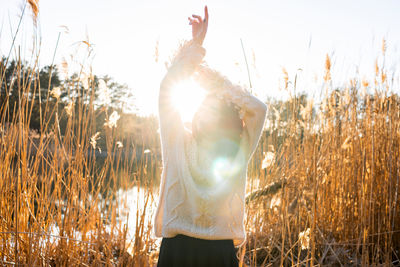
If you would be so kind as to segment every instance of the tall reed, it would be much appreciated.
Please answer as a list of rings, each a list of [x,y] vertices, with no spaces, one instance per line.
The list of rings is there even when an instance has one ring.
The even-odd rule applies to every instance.
[[[76,76],[68,76],[57,89],[51,83],[41,84],[41,74],[38,64],[39,56],[27,66],[21,58],[16,58],[10,81],[5,80],[6,70],[12,59],[9,54],[0,65],[0,83],[4,97],[0,111],[0,245],[0,261],[3,265],[10,264],[30,266],[114,265],[131,266],[151,266],[156,262],[158,245],[152,233],[152,208],[157,198],[157,187],[160,175],[160,146],[155,124],[145,120],[134,126],[108,108],[97,108],[95,100],[97,82],[89,68],[82,68]],[[331,62],[328,56],[326,62],[323,89],[326,93],[321,102],[294,94],[287,102],[270,101],[266,127],[257,150],[249,165],[246,214],[247,243],[237,252],[242,263],[249,266],[370,265],[384,264],[389,266],[399,264],[400,238],[400,202],[399,198],[400,154],[400,97],[393,92],[398,86],[393,79],[389,80],[385,67],[376,63],[376,74],[369,81],[356,77],[340,89],[332,88]],[[131,201],[124,192],[134,186],[143,193]],[[39,131],[34,131],[29,127],[34,119],[40,124]],[[134,222],[130,222],[126,210],[135,211]],[[285,87],[291,91],[289,79],[286,71]],[[98,116],[105,119],[105,124],[98,125]],[[33,111],[39,109],[39,118],[32,117]],[[63,72],[68,73],[68,64],[63,63]],[[107,155],[99,152],[99,141]],[[39,96],[47,91],[46,102]],[[37,1],[32,0],[33,8],[38,9]],[[66,125],[61,130],[60,121],[65,121]],[[86,42],[87,49],[90,56],[90,43]],[[12,95],[17,101],[12,103]]]
[[[78,74],[64,80],[59,87],[53,86],[51,79],[55,66],[50,66],[48,84],[41,83],[44,74],[39,67],[39,54],[29,64],[19,57],[13,58],[11,53],[0,62],[0,82],[2,93],[0,112],[0,194],[0,263],[26,266],[127,265],[145,266],[149,264],[148,252],[154,250],[154,242],[150,235],[151,223],[143,219],[147,216],[147,207],[153,199],[151,181],[145,182],[144,176],[159,176],[158,158],[156,154],[147,156],[142,148],[138,152],[131,137],[122,139],[118,114],[107,108],[95,109],[95,89],[98,82],[84,63]],[[146,202],[140,202],[139,197],[131,203],[124,203],[123,198],[118,198],[118,193],[134,186],[147,188]],[[121,216],[128,205],[137,205],[136,222],[129,222]],[[99,153],[99,146],[95,144],[99,139],[98,129],[102,130],[105,153]],[[28,4],[33,8],[35,20],[38,12],[38,1],[29,1]],[[36,120],[40,126],[37,132],[29,128]],[[96,125],[98,116],[106,118],[104,125]],[[133,234],[129,233],[128,225],[137,230]],[[88,47],[87,56],[91,54],[90,43],[84,42]],[[64,63],[64,72],[68,73],[68,65]],[[60,121],[65,121],[65,127],[60,127]],[[133,242],[135,249],[129,249]],[[14,38],[10,49],[14,48]],[[39,113],[39,118],[32,116]],[[153,129],[150,124],[146,128]]]
[[[376,74],[371,83],[358,77],[351,80],[343,88],[337,89],[331,88],[330,58],[327,57],[323,88],[327,93],[318,106],[313,106],[313,100],[302,96],[293,97],[285,104],[270,105],[272,110],[268,118],[270,127],[266,129],[252,163],[249,173],[251,178],[249,191],[262,192],[271,182],[282,183],[282,189],[274,194],[269,193],[250,202],[247,212],[247,228],[249,232],[249,239],[245,249],[247,264],[263,266],[270,264],[289,265],[360,265],[367,266],[374,264],[395,265],[399,264],[400,236],[400,203],[399,196],[400,154],[400,97],[396,92],[396,79],[386,80],[387,74],[384,66],[376,66]],[[264,169],[259,169],[263,160],[267,163]]]

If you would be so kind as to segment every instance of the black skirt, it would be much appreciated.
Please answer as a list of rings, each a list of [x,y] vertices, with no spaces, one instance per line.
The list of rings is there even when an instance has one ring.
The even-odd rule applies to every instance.
[[[211,267],[215,266],[222,267],[238,267],[238,261],[235,248],[232,240],[208,240],[195,238],[183,235],[178,235],[172,238],[163,238],[161,244],[158,262],[158,267],[204,267],[202,266]]]

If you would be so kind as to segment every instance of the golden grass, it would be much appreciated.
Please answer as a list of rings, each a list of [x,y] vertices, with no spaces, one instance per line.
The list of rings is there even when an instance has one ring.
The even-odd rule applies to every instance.
[[[315,114],[311,114],[311,110],[302,113],[310,103],[301,103],[301,98],[291,99],[288,104],[289,117],[286,125],[282,124],[277,117],[270,115],[271,125],[279,125],[275,128],[268,129],[262,138],[250,169],[250,177],[257,177],[257,186],[251,187],[249,191],[256,191],[272,182],[284,181],[282,189],[278,194],[280,201],[278,206],[273,207],[271,197],[261,197],[248,205],[247,224],[249,240],[246,246],[246,260],[251,265],[259,264],[263,266],[271,263],[281,265],[365,265],[380,264],[389,265],[399,263],[400,235],[400,202],[399,198],[400,144],[400,97],[390,92],[394,84],[380,77],[386,77],[383,68],[378,68],[377,77],[373,77],[376,83],[369,83],[360,79],[353,79],[343,90],[329,90],[329,94],[323,99],[320,106],[315,108]],[[275,163],[263,170],[257,168],[271,145],[277,148]],[[327,83],[330,78],[330,61],[327,56],[325,79]],[[362,94],[362,86],[367,86],[371,94]],[[304,247],[304,239],[309,243]],[[307,230],[309,235],[305,237]]]
[[[394,87],[383,67],[376,64],[376,75],[369,80],[358,78],[353,79],[340,91],[329,87],[331,63],[327,56],[324,80],[327,93],[319,106],[313,106],[313,100],[295,97],[284,103],[270,103],[269,126],[263,134],[258,148],[249,166],[248,193],[252,193],[248,199],[246,213],[247,243],[238,250],[241,263],[251,266],[368,265],[378,264],[394,265],[399,263],[400,243],[400,202],[399,197],[400,155],[400,97],[390,92]],[[142,143],[151,148],[152,156],[145,156],[148,151],[142,150],[141,156],[123,157],[123,153],[136,155],[136,148],[131,146],[129,140],[122,144],[119,140],[124,129],[118,124],[119,114],[106,114],[105,137],[106,159],[99,166],[95,151],[98,139],[96,117],[101,111],[94,108],[94,82],[91,73],[86,74],[86,89],[79,97],[70,99],[65,109],[59,109],[59,97],[54,105],[40,106],[41,128],[38,134],[28,128],[33,109],[39,105],[38,100],[32,96],[39,94],[39,70],[35,61],[29,69],[22,69],[20,59],[14,70],[15,82],[19,87],[18,108],[11,110],[7,100],[0,109],[0,194],[0,263],[30,266],[113,266],[153,266],[157,257],[157,246],[151,231],[151,221],[146,220],[151,205],[156,199],[157,187],[152,184],[160,176],[159,140],[145,138]],[[126,190],[133,186],[141,187],[147,193],[132,203],[116,201],[118,189]],[[120,220],[126,206],[136,206],[136,219],[131,237],[127,221]],[[77,78],[64,85],[62,89],[71,91],[81,86]],[[58,122],[63,115],[68,118],[65,133],[61,134]],[[0,85],[8,90],[4,77],[4,69],[0,69]],[[148,125],[142,125],[134,131],[156,131]],[[288,73],[285,85],[288,90]],[[384,42],[383,54],[387,50]]]

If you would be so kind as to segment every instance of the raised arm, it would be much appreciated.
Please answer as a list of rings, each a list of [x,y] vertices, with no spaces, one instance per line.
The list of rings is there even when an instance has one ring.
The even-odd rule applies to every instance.
[[[172,140],[180,137],[183,132],[183,125],[178,111],[172,101],[172,90],[179,81],[189,78],[193,74],[205,55],[205,50],[202,46],[207,30],[208,24],[208,11],[206,6],[204,19],[196,15],[192,15],[192,18],[189,18],[189,23],[192,28],[192,40],[185,42],[178,50],[169,67],[167,72],[160,85],[159,98],[159,110],[160,128],[163,150],[163,155],[167,147],[172,144]]]
[[[244,121],[245,127],[244,137],[247,141],[245,145],[246,155],[247,153],[249,159],[256,148],[262,132],[266,115],[267,107],[264,103],[244,89],[241,86],[232,84],[228,79],[206,65],[200,65],[196,73],[195,77],[198,83],[207,90],[215,93],[218,97],[226,99],[234,104],[239,110],[240,117]]]
[[[188,41],[181,46],[170,66],[160,85],[159,98],[159,115],[162,131],[169,132],[174,130],[178,130],[178,128],[183,127],[178,111],[172,101],[173,87],[182,80],[189,78],[202,60],[205,54],[205,49],[192,41]]]

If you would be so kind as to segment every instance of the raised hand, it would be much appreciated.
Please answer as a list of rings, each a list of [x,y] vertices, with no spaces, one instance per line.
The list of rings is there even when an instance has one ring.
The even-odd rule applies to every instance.
[[[202,45],[207,32],[208,24],[208,18],[209,18],[208,14],[208,10],[207,6],[205,6],[204,11],[204,18],[203,20],[201,16],[196,15],[192,15],[192,18],[188,16],[189,23],[192,27],[192,37],[194,42],[200,44],[198,45]]]

